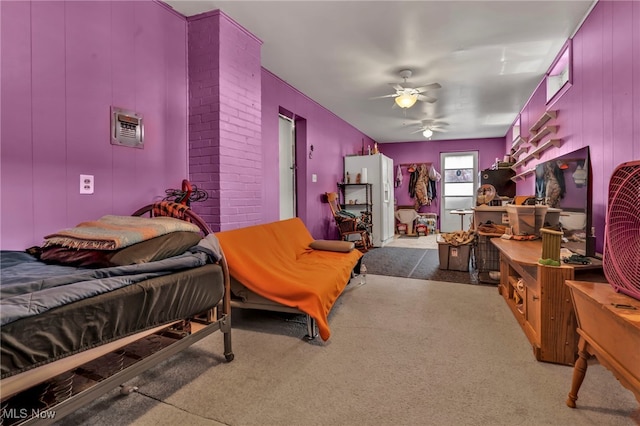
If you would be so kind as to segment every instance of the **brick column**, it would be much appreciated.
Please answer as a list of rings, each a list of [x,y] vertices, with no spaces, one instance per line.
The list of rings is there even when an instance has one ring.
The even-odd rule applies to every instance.
[[[261,116],[261,70],[260,57],[261,41],[240,26],[219,10],[189,18],[188,31],[189,109],[189,165],[191,182],[209,193],[209,199],[202,203],[194,203],[193,209],[204,218],[214,231],[232,229],[259,223],[262,209],[261,187],[262,171]]]

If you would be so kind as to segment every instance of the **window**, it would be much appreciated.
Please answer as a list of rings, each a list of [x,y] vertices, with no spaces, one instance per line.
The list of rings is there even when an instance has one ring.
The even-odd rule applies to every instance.
[[[518,115],[513,125],[512,130],[512,142],[514,142],[519,138],[521,134],[520,130],[521,120],[520,115]]]
[[[570,38],[565,44],[556,59],[551,66],[546,78],[547,100],[547,104],[553,103],[563,95],[572,85],[572,53],[571,49],[572,45]]]

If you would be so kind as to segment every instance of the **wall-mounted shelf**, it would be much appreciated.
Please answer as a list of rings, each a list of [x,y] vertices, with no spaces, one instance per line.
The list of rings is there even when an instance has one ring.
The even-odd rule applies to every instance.
[[[562,139],[550,139],[541,144],[532,152],[533,153],[528,154],[537,159],[539,159],[541,154],[546,150],[552,146],[556,147],[560,147],[562,143]]]
[[[531,168],[530,168],[512,177],[511,178],[512,181],[516,182],[519,180],[524,180],[526,177],[527,176],[535,172],[535,167]]]
[[[545,137],[553,133],[556,133],[557,130],[557,126],[545,126],[536,133],[529,141],[530,145],[537,146],[540,141]]]
[[[544,126],[544,124],[548,122],[549,120],[554,119],[557,117],[557,111],[556,111],[550,110],[552,111],[546,111],[530,129],[530,133],[533,134],[535,133]]]
[[[527,138],[523,137],[519,135],[513,142],[511,147],[513,151],[514,150],[518,150],[521,145],[527,142]]]
[[[529,151],[530,147],[529,145],[521,145],[512,155],[516,160],[524,153],[526,153]]]
[[[511,169],[517,172],[517,168],[518,170],[521,166],[526,165],[526,164],[529,160],[529,158],[525,157],[524,157],[511,166]]]

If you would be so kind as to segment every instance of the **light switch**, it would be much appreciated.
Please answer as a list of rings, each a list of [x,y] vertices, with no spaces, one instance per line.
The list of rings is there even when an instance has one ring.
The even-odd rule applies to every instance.
[[[317,182],[317,174],[312,174],[312,182]]]

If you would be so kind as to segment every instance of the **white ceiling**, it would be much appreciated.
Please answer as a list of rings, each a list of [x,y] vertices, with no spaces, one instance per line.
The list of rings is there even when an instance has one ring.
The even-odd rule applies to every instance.
[[[548,1],[318,1],[204,1],[175,0],[164,1],[186,17],[218,8],[263,41],[262,66],[378,142],[399,142],[425,140],[421,133],[415,133],[423,119],[437,119],[448,123],[446,133],[436,132],[431,140],[503,137],[565,42],[575,31],[593,5],[594,0]],[[437,82],[443,87],[427,93],[439,99],[433,104],[419,102],[408,110],[393,108],[393,98],[369,99],[395,92],[389,83],[403,83],[398,71],[409,68],[414,72],[407,84],[414,87]]]

